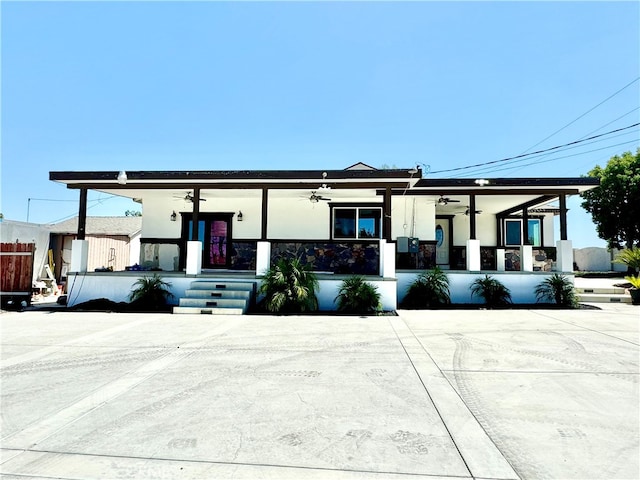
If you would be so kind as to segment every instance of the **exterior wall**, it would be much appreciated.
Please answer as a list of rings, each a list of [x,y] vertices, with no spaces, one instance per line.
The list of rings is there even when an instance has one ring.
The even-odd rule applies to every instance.
[[[544,218],[542,222],[543,232],[543,246],[548,247],[555,247],[555,234],[554,236],[555,229],[554,214],[545,214]]]
[[[435,240],[435,217],[436,213],[434,200],[427,200],[426,197],[412,196],[394,196],[391,203],[392,217],[392,239],[395,240],[399,237],[416,237],[423,241],[431,241]]]
[[[284,198],[269,198],[268,229],[267,233],[269,239],[283,239],[318,240],[330,238],[330,209],[326,202],[312,203],[305,197],[295,200]]]
[[[511,273],[492,273],[491,276],[504,284],[510,290],[512,298],[513,304],[536,304],[535,287],[551,274],[539,273],[533,273],[513,272]],[[470,274],[466,272],[458,272],[448,271],[447,274],[450,282],[451,302],[454,304],[484,304],[483,300],[478,297],[471,297],[470,286],[476,278],[481,278],[485,274]],[[414,273],[403,272],[398,274],[398,305],[404,299],[407,289],[417,276],[418,272]],[[569,276],[573,283],[575,277]]]
[[[574,256],[574,261],[580,271],[592,271],[607,272],[612,270],[612,265],[616,267],[621,267],[620,271],[626,272],[626,266],[622,264],[612,264],[612,260],[611,253],[606,248],[594,247],[588,247],[590,248],[575,249],[573,250]]]
[[[130,255],[129,242],[130,240],[128,236],[109,236],[105,235],[93,236],[86,236],[89,244],[87,270],[92,271],[97,268],[107,268],[112,267],[114,271],[120,271],[125,270],[125,267],[129,265]]]
[[[476,217],[476,236],[482,246],[493,246],[497,245],[496,220],[495,215],[487,214],[478,214]],[[458,214],[453,217],[453,242],[454,246],[465,246],[468,239],[470,231],[469,222],[469,217],[463,214]]]

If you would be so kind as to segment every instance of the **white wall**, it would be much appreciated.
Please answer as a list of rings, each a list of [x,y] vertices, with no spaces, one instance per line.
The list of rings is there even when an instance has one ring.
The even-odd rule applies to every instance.
[[[491,214],[476,214],[476,237],[480,242],[481,246],[494,246],[497,244],[496,221],[495,215]],[[459,213],[454,216],[453,221],[453,241],[455,246],[465,246],[470,234],[469,220],[469,216]]]
[[[545,215],[542,221],[543,233],[543,245],[546,247],[555,247],[554,222],[554,214],[545,214]]]
[[[317,239],[328,239],[330,235],[330,210],[327,202],[321,201],[317,203],[312,203],[306,198],[295,199],[279,198],[269,198],[268,207],[269,211],[269,219],[267,231],[268,238],[279,239],[286,239],[290,238],[310,240]]]
[[[535,288],[551,274],[538,272],[525,274],[520,272],[507,272],[505,273],[492,273],[491,276],[504,284],[510,291],[512,298],[513,304],[536,304]],[[448,271],[447,274],[450,284],[451,302],[455,304],[484,304],[483,299],[476,296],[471,296],[470,286],[476,278],[484,277],[484,274],[471,274],[464,272],[458,272]],[[413,273],[403,272],[398,274],[398,304],[404,299],[408,287],[415,279],[419,272]],[[575,277],[569,276],[573,283]]]
[[[573,249],[574,257],[574,261],[577,265],[580,271],[592,271],[607,272],[612,270],[611,253],[606,248],[594,247],[587,247],[589,248]],[[626,271],[626,265],[619,265],[623,269],[620,271]]]
[[[418,196],[393,196],[391,205],[392,217],[392,239],[394,240],[400,237],[416,237],[423,241],[429,240],[431,241],[435,240],[435,204],[433,200]]]

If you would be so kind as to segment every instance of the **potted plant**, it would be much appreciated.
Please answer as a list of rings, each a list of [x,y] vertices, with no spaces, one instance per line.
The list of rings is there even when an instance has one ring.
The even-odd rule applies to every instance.
[[[629,289],[633,305],[640,305],[640,275],[636,276],[626,276],[624,279],[632,285]]]

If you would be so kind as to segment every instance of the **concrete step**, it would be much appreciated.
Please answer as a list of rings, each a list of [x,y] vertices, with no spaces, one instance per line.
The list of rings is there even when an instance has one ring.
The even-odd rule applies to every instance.
[[[632,302],[630,294],[610,294],[588,293],[579,293],[577,296],[579,302],[584,303],[630,303]]]
[[[214,299],[218,298],[231,299],[250,299],[253,291],[247,290],[224,290],[226,289],[218,290],[190,289],[185,291],[185,295],[190,298],[201,298]]]
[[[247,299],[221,298],[194,298],[184,297],[179,299],[179,307],[191,307],[210,308],[214,307],[223,308],[239,308],[246,309],[247,303]]]
[[[587,294],[610,295],[622,295],[626,294],[626,290],[624,288],[616,287],[610,286],[612,287],[600,287],[592,288],[584,287],[576,288],[576,293],[581,294]]]
[[[246,312],[241,308],[223,308],[213,307],[209,308],[195,307],[188,307],[178,306],[173,308],[173,314],[192,314],[227,315],[242,315]]]
[[[253,292],[256,288],[254,282],[230,281],[195,281],[191,283],[191,290],[241,290]]]

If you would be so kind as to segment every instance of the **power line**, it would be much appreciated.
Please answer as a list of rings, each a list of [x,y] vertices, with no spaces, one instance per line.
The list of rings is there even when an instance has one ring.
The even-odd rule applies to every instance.
[[[617,95],[634,83],[640,80],[640,77],[637,77],[626,85],[602,101],[575,119],[559,129],[539,142],[525,150],[523,153],[525,153],[539,145],[579,120],[594,110],[598,107]]]
[[[522,167],[540,164],[558,160],[577,156],[585,154],[599,151],[632,143],[639,142],[635,139],[626,142],[622,142],[617,144],[599,148],[584,152],[577,153],[573,154],[549,159],[540,161],[540,160],[526,164],[522,165],[518,165],[518,167]],[[490,172],[495,172],[499,171],[508,170],[515,167],[507,166],[507,167],[490,170]],[[487,171],[483,173],[488,173]]]
[[[601,134],[578,140],[564,144],[530,153],[526,153],[519,155],[482,163],[449,169],[447,169],[430,172],[431,174],[465,170],[503,162],[510,161],[539,154],[556,150],[581,143],[625,130],[637,127],[640,123],[640,122],[628,126],[617,129]]]

